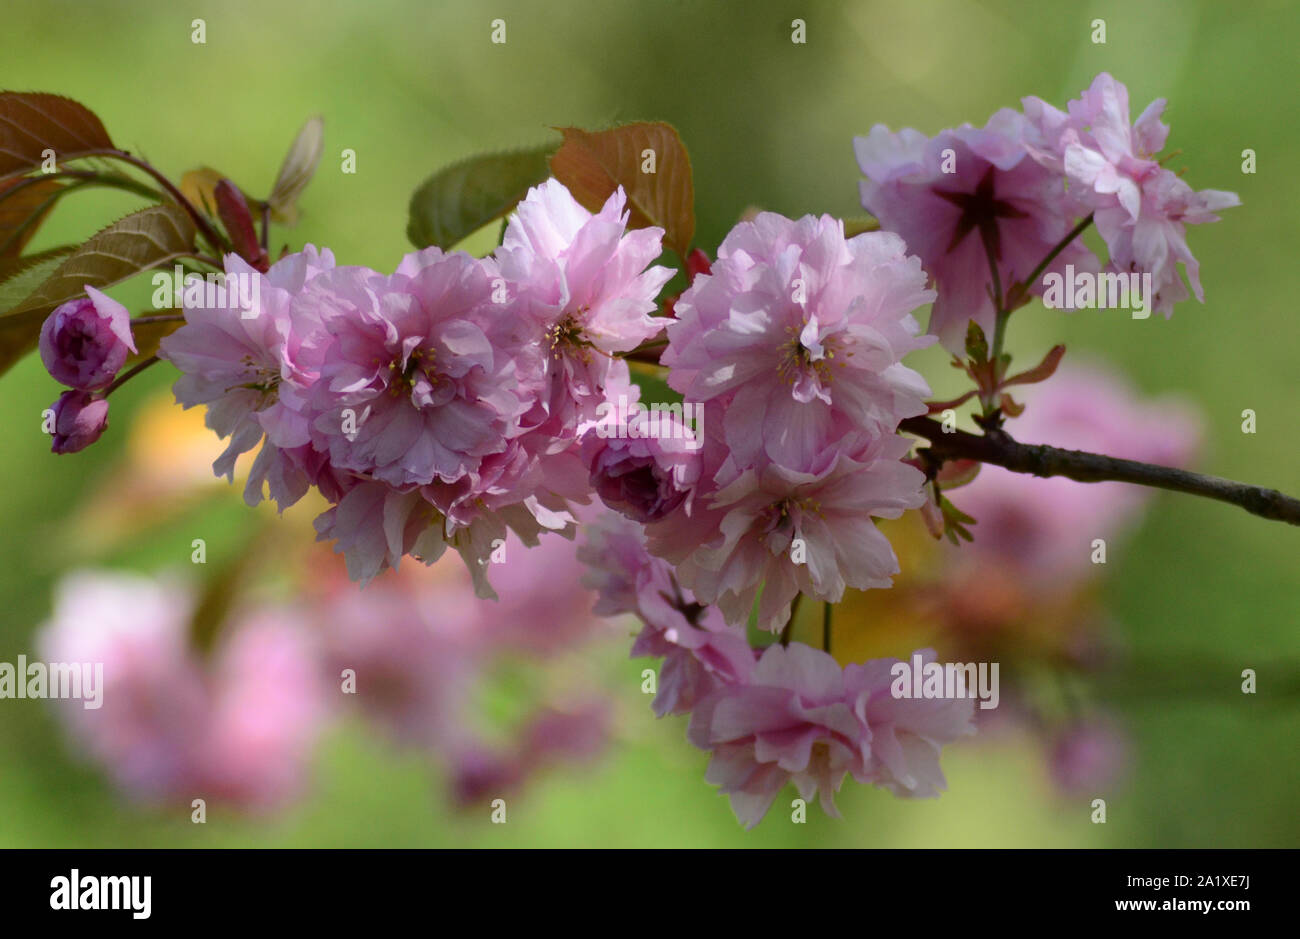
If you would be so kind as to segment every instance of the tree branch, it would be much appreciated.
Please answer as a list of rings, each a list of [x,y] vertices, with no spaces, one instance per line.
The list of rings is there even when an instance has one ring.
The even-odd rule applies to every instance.
[[[993,431],[983,436],[957,430],[945,433],[941,423],[929,417],[914,417],[901,421],[900,430],[929,440],[928,456],[939,464],[958,459],[971,459],[1005,468],[1011,471],[1043,477],[1061,476],[1080,482],[1119,481],[1196,495],[1235,505],[1261,517],[1300,526],[1300,501],[1278,491],[1193,472],[1081,451],[1018,443],[1004,431]]]

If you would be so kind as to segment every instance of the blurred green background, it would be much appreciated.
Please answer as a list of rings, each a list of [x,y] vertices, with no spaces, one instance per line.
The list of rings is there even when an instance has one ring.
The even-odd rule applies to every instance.
[[[1200,406],[1207,424],[1203,470],[1294,491],[1300,488],[1295,296],[1300,128],[1288,113],[1299,75],[1300,16],[1293,2],[897,2],[438,2],[73,2],[10,0],[0,46],[4,87],[67,94],[96,110],[119,145],[145,155],[174,178],[203,163],[218,167],[257,196],[269,189],[286,146],[307,115],[325,115],[326,158],[302,202],[303,220],[276,240],[332,246],[340,261],[390,269],[405,250],[406,203],[412,190],[438,166],[475,152],[542,143],[556,124],[598,128],[623,119],[669,120],[690,147],[697,195],[698,243],[710,251],[747,207],[860,215],[851,139],[877,122],[934,132],[1037,94],[1061,106],[1104,69],[1129,85],[1135,113],[1159,95],[1193,187],[1238,190],[1245,205],[1190,233],[1208,302],[1181,304],[1172,320],[1137,321],[1103,312],[1066,316],[1031,306],[1013,320],[1009,350],[1036,358],[1056,341],[1112,359],[1145,393],[1180,392]],[[849,783],[839,798],[843,822],[810,811],[807,825],[791,825],[781,803],[755,832],[745,834],[703,775],[705,756],[686,745],[684,719],[656,721],[636,689],[641,663],[616,662],[627,681],[623,738],[593,772],[547,777],[512,808],[509,825],[489,825],[487,811],[452,815],[420,759],[401,755],[356,727],[330,734],[308,799],[273,819],[244,820],[210,812],[207,825],[126,807],[96,772],[69,757],[63,734],[42,702],[0,701],[0,846],[1295,846],[1300,843],[1300,699],[1279,694],[1300,661],[1298,532],[1213,502],[1160,495],[1139,533],[1111,557],[1104,595],[1137,657],[1185,656],[1214,664],[1203,693],[1172,696],[1127,687],[1120,710],[1136,741],[1136,768],[1128,786],[1110,798],[1108,824],[1091,825],[1086,799],[1066,803],[1046,785],[1040,752],[1027,741],[951,748],[943,758],[951,790],[936,802],[907,802]],[[87,559],[46,537],[121,449],[132,407],[173,377],[155,368],[114,398],[114,431],[80,457],[51,457],[38,417],[58,391],[32,356],[0,382],[0,661],[31,650],[30,632],[50,613],[50,588],[60,572]],[[139,204],[123,194],[89,193],[61,205],[32,248],[75,240]],[[211,555],[235,549],[250,519],[235,492],[203,521]],[[146,568],[187,559],[192,527],[162,533],[112,562]],[[944,394],[957,376],[936,353],[914,362]],[[1259,670],[1259,695],[1236,693],[1243,667]],[[489,43],[491,19],[507,21],[507,44]],[[1242,409],[1258,412],[1258,434],[1241,434]],[[807,21],[807,44],[791,44],[791,19]],[[207,44],[191,43],[191,19],[206,19]],[[339,172],[342,149],[356,150],[356,175]],[[1257,151],[1258,174],[1240,172],[1244,148]],[[1091,42],[1092,19],[1106,19],[1107,43]],[[114,291],[122,300],[144,301],[144,286]]]

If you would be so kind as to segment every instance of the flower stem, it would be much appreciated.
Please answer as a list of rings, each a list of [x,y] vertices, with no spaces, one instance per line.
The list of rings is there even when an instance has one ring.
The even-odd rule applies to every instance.
[[[1014,285],[1011,291],[1008,306],[1014,307],[1026,298],[1030,288],[1065,248],[1085,231],[1093,223],[1094,215],[1090,213],[1082,219],[1059,241],[1036,267],[1026,279]]]
[[[80,157],[100,156],[115,159],[128,164],[146,173],[159,183],[168,196],[190,216],[198,230],[214,249],[220,253],[225,249],[224,241],[203,215],[179,190],[167,177],[149,163],[134,156],[128,152],[114,149],[83,152]]]
[[[160,360],[156,354],[143,360],[127,371],[116,378],[104,392],[104,397],[106,397],[126,382],[135,376]]]
[[[788,646],[791,640],[793,626],[804,594],[798,593],[794,599],[791,606],[791,611],[787,622],[781,632],[779,641],[782,646]]]

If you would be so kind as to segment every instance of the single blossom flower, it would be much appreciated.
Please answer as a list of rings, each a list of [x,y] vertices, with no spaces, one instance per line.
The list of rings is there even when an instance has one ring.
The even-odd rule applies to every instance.
[[[97,441],[107,427],[109,403],[106,398],[92,396],[89,392],[73,389],[64,392],[54,403],[51,408],[53,415],[52,452],[57,454],[76,453]]]
[[[74,389],[84,391],[102,390],[110,384],[130,354],[136,351],[130,327],[130,313],[124,306],[88,284],[85,288],[87,296],[69,301],[56,308],[45,320],[39,336],[39,351],[45,367],[56,380]]]
[[[764,652],[747,683],[722,685],[696,706],[687,733],[692,744],[713,754],[705,779],[729,796],[738,819],[749,829],[758,824],[787,783],[793,782],[803,800],[819,796],[824,812],[839,818],[833,799],[847,773],[864,782],[868,777],[870,734],[845,695],[844,672],[830,655],[797,642],[787,647],[775,643]]]
[[[649,266],[661,254],[663,229],[652,227],[628,231],[627,197],[620,186],[594,215],[580,205],[559,180],[551,179],[529,191],[509,219],[503,241],[495,256],[512,295],[522,301],[521,312],[535,325],[546,361],[549,387],[548,410],[561,424],[588,417],[601,396],[614,355],[631,351],[660,332],[668,320],[654,316],[657,295],[674,271],[662,266]]]
[[[1151,274],[1153,295],[1150,300],[1154,309],[1169,317],[1174,304],[1190,296],[1176,267],[1181,262],[1195,297],[1203,302],[1198,263],[1186,243],[1185,225],[1218,221],[1217,211],[1241,204],[1236,193],[1213,190],[1195,191],[1176,174],[1160,165],[1158,155],[1165,145],[1170,129],[1160,120],[1166,101],[1156,98],[1131,125],[1127,87],[1103,71],[1065,113],[1036,98],[1025,98],[1025,109],[1039,130],[1043,145],[1035,152],[1040,163],[1062,170],[1069,179],[1072,194],[1086,211],[1094,212],[1095,225],[1109,249],[1109,272]]]
[[[502,451],[528,405],[514,391],[516,349],[499,344],[506,333],[497,322],[508,317],[493,301],[492,266],[463,253],[443,254],[435,248],[424,252],[429,261],[410,277],[400,273],[388,276],[362,268],[341,268],[313,280],[295,300],[296,307],[318,310],[332,341],[324,348],[319,378],[310,392],[312,445],[328,453],[335,468],[365,474],[396,487],[420,486],[438,480],[454,482],[476,470],[484,456]]]
[[[650,551],[676,565],[677,578],[704,603],[718,603],[730,623],[745,623],[761,587],[758,627],[776,632],[786,623],[794,597],[801,592],[815,599],[839,602],[847,586],[862,589],[888,586],[899,565],[888,540],[876,527],[871,517],[897,518],[907,509],[923,505],[924,473],[900,461],[911,445],[897,435],[878,438],[856,454],[829,452],[823,465],[802,473],[772,463],[758,470],[746,468],[690,513],[674,513],[648,527]]]
[[[909,255],[901,238],[889,233],[867,233],[845,240],[842,221],[826,216],[789,220],[771,212],[735,226],[720,247],[710,274],[700,274],[675,303],[677,321],[668,327],[669,345],[661,361],[670,368],[668,383],[691,401],[707,401],[726,395],[725,440],[738,464],[749,465],[761,458],[804,472],[831,447],[846,448],[849,441],[894,433],[901,418],[923,414],[929,389],[919,374],[901,364],[903,356],[934,341],[920,333],[911,311],[935,299],[917,258]]]
[[[862,205],[889,231],[897,232],[921,260],[937,291],[928,328],[951,352],[963,354],[968,321],[973,320],[991,337],[995,312],[989,256],[994,259],[1002,292],[1028,278],[1074,225],[1076,207],[1059,172],[1041,164],[1034,154],[1047,145],[1040,128],[1020,113],[1004,108],[993,115],[983,129],[965,124],[930,138],[910,128],[894,133],[882,124],[854,141],[858,163],[866,178],[861,184]],[[1063,273],[1068,263],[1077,271],[1095,272],[1098,262],[1082,241],[1074,238],[1045,270],[1050,273]],[[1030,294],[1041,295],[1044,289],[1040,278],[1027,285]]]
[[[270,431],[277,447],[301,446],[308,442],[303,393],[314,380],[322,329],[317,311],[292,307],[292,299],[315,277],[334,267],[333,254],[308,246],[304,251],[285,257],[262,275],[234,253],[224,259],[227,278],[259,279],[256,290],[228,290],[224,303],[187,304],[184,309],[185,324],[160,342],[159,357],[174,364],[182,374],[172,389],[178,401],[186,408],[201,404],[206,406],[205,423],[221,437],[231,441],[213,465],[215,474],[233,479],[236,458],[256,447]],[[274,458],[268,455],[245,499],[254,503],[261,498],[261,480],[272,470],[265,465]]]

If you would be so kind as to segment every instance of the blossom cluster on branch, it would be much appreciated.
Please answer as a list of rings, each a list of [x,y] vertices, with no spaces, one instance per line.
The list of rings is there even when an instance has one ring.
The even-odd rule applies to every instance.
[[[977,387],[950,405],[979,395],[979,425],[994,436],[1023,409],[1005,389],[1051,378],[1064,348],[1015,377],[1003,348],[1007,317],[1064,274],[1141,276],[1150,307],[1168,316],[1176,302],[1204,294],[1185,230],[1238,203],[1234,193],[1193,189],[1163,163],[1162,99],[1131,122],[1126,88],[1104,72],[1063,111],[1035,97],[993,115],[982,129],[965,125],[933,135],[878,126],[854,142],[871,229],[851,234],[839,218],[758,213],[733,227],[711,258],[691,245],[695,223],[685,150],[667,125],[631,125],[596,135],[570,128],[549,165],[555,177],[532,180],[522,200],[500,199],[480,222],[505,218],[500,246],[484,258],[431,243],[400,259],[391,273],[338,264],[330,251],[309,246],[272,263],[255,238],[249,202],[231,185],[219,192],[227,239],[188,209],[175,223],[214,242],[225,278],[256,284],[212,302],[183,304],[183,324],[160,340],[157,356],[180,370],[174,394],[184,407],[205,405],[207,425],[229,443],[213,468],[231,478],[239,456],[256,450],[244,499],[290,507],[314,488],[329,503],[314,528],[345,555],[351,578],[364,584],[409,555],[430,564],[450,548],[461,555],[481,597],[495,597],[489,577],[505,538],[572,537],[593,495],[609,510],[591,526],[583,546],[603,614],[635,614],[644,624],[632,652],[664,658],[655,713],[691,715],[689,739],[713,754],[709,772],[746,824],[756,824],[788,781],[827,807],[846,774],[911,797],[941,790],[940,747],[973,730],[971,701],[902,699],[889,693],[891,659],[841,665],[830,653],[831,609],[848,590],[889,587],[900,563],[876,521],[921,508],[939,531],[970,538],[966,517],[941,494],[961,483],[898,431],[903,421],[936,411],[926,379],[903,363],[908,354],[940,341]],[[78,450],[101,432],[115,375],[135,349],[125,312],[88,284],[89,299],[73,299],[51,311],[39,344],[49,372],[74,388],[56,408],[55,451]],[[789,640],[800,598],[825,603],[825,651]],[[628,362],[647,363],[683,401],[646,405]],[[640,141],[664,147],[658,175],[619,162]],[[668,247],[683,259],[682,289],[660,296],[677,272],[656,262]],[[536,164],[525,155],[484,160],[485,175]],[[752,649],[746,627],[782,635],[763,650]],[[416,196],[435,205],[446,177],[435,176]],[[1107,251],[1099,258],[1080,236],[1093,224]],[[412,231],[445,229],[446,213],[436,214]],[[914,315],[932,304],[927,331]]]

